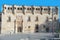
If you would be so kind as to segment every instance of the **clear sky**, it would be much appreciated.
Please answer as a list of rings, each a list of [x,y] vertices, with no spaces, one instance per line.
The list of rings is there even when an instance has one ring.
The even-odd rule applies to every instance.
[[[0,0],[0,13],[2,11],[2,6],[3,4],[9,4],[10,5],[16,4],[16,5],[27,5],[28,6],[29,5],[30,6],[30,5],[36,5],[36,6],[57,6],[60,7],[60,0]],[[60,8],[59,8],[60,11]],[[60,13],[60,12],[59,13]],[[60,15],[60,14],[59,14]],[[59,17],[60,17],[60,16]],[[60,19],[60,18],[59,19]]]
[[[60,6],[60,0],[0,0],[0,12],[2,9],[2,5],[5,4],[11,4],[14,5],[12,4],[21,5],[30,5],[43,6]]]

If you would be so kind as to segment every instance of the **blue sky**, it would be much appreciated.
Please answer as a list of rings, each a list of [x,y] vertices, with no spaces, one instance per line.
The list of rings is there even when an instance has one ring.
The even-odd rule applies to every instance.
[[[30,5],[43,6],[60,6],[60,1],[58,0],[0,0],[0,11],[2,11],[2,6],[3,4],[7,4],[14,5],[12,4],[21,5]]]
[[[60,7],[60,0],[0,0],[0,13],[2,11],[2,6],[3,4],[9,4],[10,5],[16,4],[16,5],[27,5],[28,6],[29,5],[30,6],[30,5],[36,5],[36,6],[57,6]],[[59,14],[59,17],[60,17],[60,14]],[[59,8],[60,11],[60,8]],[[60,12],[59,13],[60,13]],[[60,18],[59,19],[60,19]]]

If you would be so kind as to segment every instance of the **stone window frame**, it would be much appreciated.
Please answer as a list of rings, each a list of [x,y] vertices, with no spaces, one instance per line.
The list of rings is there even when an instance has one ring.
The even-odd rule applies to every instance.
[[[7,22],[11,22],[11,17],[9,15]]]
[[[17,10],[23,10],[23,8],[18,7]]]
[[[41,8],[36,8],[37,11],[41,10],[39,9]]]
[[[48,11],[48,8],[44,8],[44,11]]]
[[[28,21],[31,21],[31,17],[29,15],[28,17]]]
[[[8,10],[12,10],[12,7],[8,7]]]
[[[6,9],[6,7],[3,8]]]
[[[32,10],[32,8],[27,8],[27,10]]]
[[[16,9],[16,7],[13,8]]]
[[[37,15],[35,21],[39,21],[39,19]]]

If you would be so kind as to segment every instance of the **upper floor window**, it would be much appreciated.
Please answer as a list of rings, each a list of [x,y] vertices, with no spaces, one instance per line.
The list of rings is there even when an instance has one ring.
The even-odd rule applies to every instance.
[[[22,8],[19,9],[22,10]]]
[[[57,11],[55,7],[53,8],[52,9],[53,14],[56,14],[58,10]]]
[[[31,10],[31,8],[27,8],[27,10]]]
[[[8,11],[10,9],[8,6]]]
[[[22,8],[17,8],[17,10],[22,10]]]
[[[12,10],[12,7],[8,7],[8,10]]]
[[[49,8],[44,8],[44,11],[47,11],[48,9]]]
[[[16,9],[16,7],[13,8]]]
[[[42,16],[42,12],[43,8],[41,7],[40,7],[41,11],[40,9],[40,13]]]
[[[40,10],[40,8],[36,8],[36,10]]]
[[[20,9],[18,8],[17,8],[18,10]]]
[[[50,7],[48,7],[48,14],[50,14]]]
[[[50,7],[48,7],[49,12],[50,11]]]
[[[41,8],[40,6],[41,12],[43,10],[42,6]]]
[[[6,7],[3,8],[6,9]]]
[[[10,8],[11,10],[13,9],[11,8]]]
[[[54,7],[56,8],[56,14],[58,14],[58,7]]]
[[[11,22],[11,17],[8,17],[8,20],[6,21]]]
[[[30,16],[28,17],[28,21],[31,21]]]

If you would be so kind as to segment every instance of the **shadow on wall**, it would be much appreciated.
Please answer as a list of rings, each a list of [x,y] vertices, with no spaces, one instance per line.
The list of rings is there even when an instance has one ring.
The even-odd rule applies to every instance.
[[[39,32],[50,32],[48,33],[54,32],[58,32],[59,26],[59,21],[58,20],[55,20],[51,21],[44,21],[46,22],[38,26],[41,28],[39,28]]]

